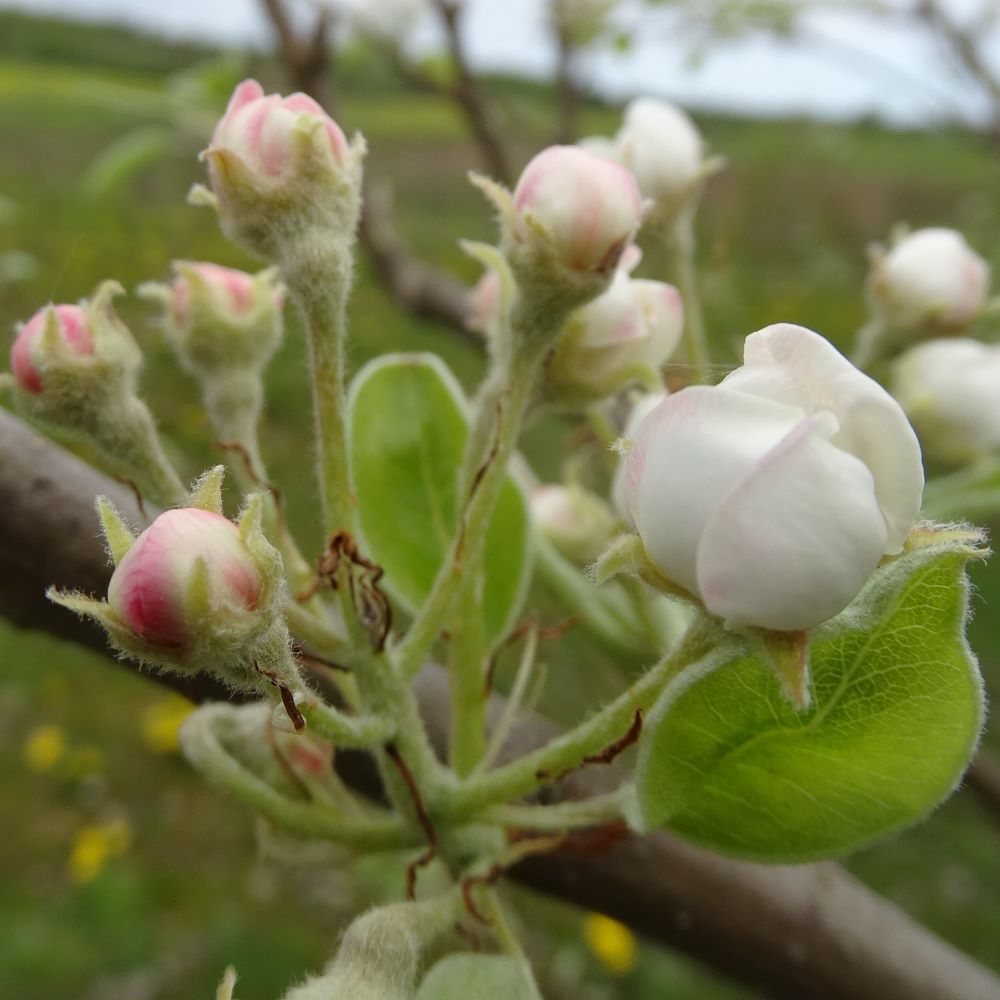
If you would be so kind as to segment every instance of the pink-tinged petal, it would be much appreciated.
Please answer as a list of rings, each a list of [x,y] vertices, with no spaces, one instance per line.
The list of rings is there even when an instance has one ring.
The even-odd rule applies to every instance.
[[[577,312],[574,321],[582,325],[581,347],[596,348],[617,345],[646,336],[646,326],[643,313],[636,295],[635,283],[621,270],[615,273],[607,290]]]
[[[638,226],[642,213],[642,200],[636,183],[630,172],[617,163],[578,147],[553,145],[539,154],[525,167],[514,192],[514,205],[519,215],[529,213],[546,227],[564,264],[572,269],[591,270],[615,264],[614,253],[620,253]]]
[[[751,468],[719,503],[706,523],[697,552],[697,588],[707,608],[733,626],[752,626],[781,631],[795,631],[813,628],[843,610],[860,591],[886,549],[886,527],[875,499],[871,473],[862,462],[830,442],[838,426],[829,412],[806,419]]]
[[[38,395],[42,390],[42,383],[40,374],[35,366],[31,356],[31,350],[41,331],[40,327],[36,333],[29,330],[29,325],[25,325],[19,332],[11,347],[9,357],[11,370],[21,387],[28,392]]]
[[[684,310],[681,295],[674,286],[661,282],[633,278],[633,287],[636,298],[644,314],[646,326],[649,334],[647,348],[646,361],[655,368],[659,368],[674,352],[679,345],[683,332]]]
[[[263,87],[255,79],[247,79],[238,84],[231,97],[226,110],[226,116],[232,115],[243,107],[264,96]]]
[[[78,355],[91,355],[95,349],[85,310],[78,305],[62,305],[46,306],[34,314],[20,330],[10,350],[10,363],[12,372],[19,383],[26,391],[36,394],[43,390],[42,378],[34,359],[34,352],[42,336],[51,310],[55,313],[61,338],[69,350]]]
[[[244,272],[205,261],[196,265],[196,269],[212,289],[217,292],[220,302],[231,308],[238,313],[247,311],[253,303],[253,276]]]
[[[748,395],[695,385],[668,397],[652,411],[639,428],[626,458],[625,485],[628,509],[650,557],[668,577],[693,592],[698,592],[697,559],[698,543],[707,522],[734,486],[805,417],[801,410]]]
[[[721,386],[798,406],[810,415],[827,409],[836,416],[840,428],[832,442],[860,459],[872,471],[877,499],[887,525],[887,552],[899,552],[920,508],[924,478],[919,443],[900,405],[876,382],[857,369],[824,338],[810,330],[790,324],[775,324],[746,337],[743,366],[724,378]]]
[[[229,610],[245,611],[253,609],[259,599],[261,580],[234,524],[218,514],[194,508],[180,508],[163,513],[139,537],[117,567],[109,585],[108,602],[133,632],[152,643],[173,647],[182,646],[190,640],[189,626],[185,619],[185,593],[187,582],[197,560],[204,559],[208,567],[213,595],[220,603],[219,615]]]

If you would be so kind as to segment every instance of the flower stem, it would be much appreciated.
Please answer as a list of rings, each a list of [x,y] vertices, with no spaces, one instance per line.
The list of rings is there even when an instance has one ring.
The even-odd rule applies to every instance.
[[[677,647],[646,672],[615,700],[580,724],[539,749],[473,780],[460,783],[447,795],[447,809],[451,819],[464,817],[487,805],[517,798],[579,766],[587,756],[597,754],[626,733],[637,711],[645,711],[652,705],[668,682],[688,667],[708,661],[724,662],[742,648],[737,641],[721,636],[715,623],[701,619],[694,622]]]
[[[283,276],[302,314],[308,335],[316,434],[318,473],[324,529],[328,535],[340,530],[354,531],[355,502],[351,486],[345,388],[345,344],[347,332],[346,305],[352,281],[352,252],[349,244],[328,239],[309,239],[308,235],[291,247],[282,264]]]
[[[434,642],[456,607],[461,607],[463,591],[472,587],[478,575],[473,569],[479,564],[485,544],[487,530],[503,485],[509,460],[515,449],[523,420],[531,400],[545,351],[536,347],[536,339],[532,337],[532,349],[517,351],[510,363],[501,366],[487,384],[480,399],[479,411],[484,417],[476,423],[487,425],[492,416],[493,438],[473,426],[473,440],[484,439],[458,528],[429,594],[398,649],[398,661],[403,677],[411,677],[420,669]]]
[[[478,818],[508,828],[540,832],[561,831],[595,826],[621,819],[626,799],[633,793],[632,785],[625,784],[611,792],[580,801],[569,801],[546,805],[503,804],[491,806],[480,812]]]
[[[286,829],[305,836],[318,837],[371,850],[390,849],[411,846],[418,841],[413,832],[396,817],[376,816],[362,818],[339,815],[329,808],[289,799],[248,769],[226,750],[216,731],[236,724],[234,713],[241,711],[227,705],[205,705],[188,719],[182,731],[182,745],[186,756],[208,780],[223,787]]]
[[[613,654],[631,657],[655,651],[627,603],[620,599],[620,591],[612,586],[599,587],[589,581],[579,569],[562,556],[548,540],[540,535],[535,540],[535,568],[540,580],[567,612],[579,618],[582,625]]]
[[[684,325],[683,342],[686,361],[693,367],[691,382],[705,382],[711,367],[711,356],[698,284],[695,261],[694,206],[690,206],[675,220],[665,242],[669,263],[669,274],[681,293],[684,309]]]

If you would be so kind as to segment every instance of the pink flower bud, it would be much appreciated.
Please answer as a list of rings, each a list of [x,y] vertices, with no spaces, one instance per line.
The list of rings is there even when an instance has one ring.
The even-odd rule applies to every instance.
[[[21,387],[29,392],[37,394],[42,392],[42,379],[35,362],[36,348],[43,335],[50,312],[54,310],[63,344],[72,352],[79,355],[91,355],[94,350],[93,340],[86,313],[83,308],[75,305],[56,305],[42,308],[21,328],[10,350],[10,367]]]
[[[259,82],[247,79],[237,86],[224,115],[217,125],[212,137],[210,151],[227,151],[237,156],[253,173],[270,178],[279,178],[291,164],[293,154],[292,147],[295,135],[312,122],[321,121],[327,137],[330,155],[335,163],[343,163],[348,150],[347,141],[341,129],[311,97],[301,93],[296,93],[284,98],[277,94],[265,95]],[[222,190],[211,170],[213,185],[221,199]]]
[[[526,241],[534,238],[530,222],[540,223],[547,231],[555,252],[562,264],[572,270],[605,272],[613,269],[642,219],[643,204],[636,181],[630,172],[619,164],[587,150],[570,146],[552,146],[534,157],[523,171],[514,192],[517,239]]]
[[[164,512],[142,533],[119,563],[109,584],[108,603],[132,632],[149,642],[168,647],[181,647],[189,640],[190,632],[186,603],[187,586],[197,561],[204,560],[208,571],[210,588],[220,622],[227,611],[245,612],[255,608],[261,593],[261,578],[235,524],[218,514],[197,508],[180,508]]]
[[[192,266],[210,290],[215,304],[221,313],[239,315],[246,313],[252,307],[254,299],[254,283],[253,276],[244,272],[211,263],[198,263]],[[179,327],[186,323],[190,298],[190,290],[188,281],[183,274],[179,274],[173,285],[172,311],[174,320]]]

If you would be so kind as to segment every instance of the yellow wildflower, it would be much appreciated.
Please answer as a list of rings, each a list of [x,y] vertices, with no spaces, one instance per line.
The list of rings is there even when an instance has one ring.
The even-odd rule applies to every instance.
[[[66,744],[65,735],[61,727],[54,725],[44,725],[33,730],[26,741],[23,751],[24,758],[29,768],[38,773],[43,773],[49,771],[57,765],[64,755]]]
[[[76,884],[85,884],[97,877],[103,869],[107,861],[124,853],[132,843],[132,832],[127,822],[121,819],[116,819],[100,825],[89,825],[80,829],[75,836],[68,861],[69,875]]]
[[[613,975],[623,975],[629,972],[635,965],[637,949],[636,938],[626,926],[615,920],[599,913],[589,913],[585,919],[583,928],[584,938],[589,949]]]
[[[178,733],[181,725],[194,709],[194,705],[179,695],[171,695],[146,707],[141,718],[141,731],[144,742],[154,752],[164,754],[176,752],[179,747]]]

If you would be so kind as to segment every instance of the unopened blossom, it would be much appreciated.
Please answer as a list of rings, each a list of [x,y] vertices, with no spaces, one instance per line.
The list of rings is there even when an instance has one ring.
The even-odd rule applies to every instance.
[[[43,392],[43,375],[40,369],[39,348],[47,325],[54,316],[56,331],[61,345],[68,353],[82,356],[94,354],[94,345],[87,315],[82,307],[75,305],[57,305],[45,307],[37,312],[20,329],[10,351],[10,366],[13,374],[22,388],[28,392],[36,394]]]
[[[668,397],[641,423],[627,457],[626,491],[629,510],[650,559],[668,579],[699,598],[708,610],[732,627],[750,626],[777,631],[807,630],[834,616],[851,602],[884,555],[900,552],[921,504],[923,476],[919,445],[901,407],[882,387],[852,366],[826,339],[802,327],[779,323],[747,337],[743,364],[716,387],[690,386]]]
[[[539,227],[548,240],[551,250],[562,265],[571,271],[611,273],[642,220],[643,203],[635,180],[627,169],[598,154],[574,146],[552,146],[535,156],[523,170],[514,192],[515,239],[529,243],[539,240]]]
[[[187,325],[190,318],[191,282],[193,276],[199,279],[210,297],[210,301],[221,316],[237,318],[247,313],[254,305],[254,277],[248,273],[208,262],[189,264],[188,273],[180,269],[173,285],[172,313],[175,323],[180,327]]]
[[[664,100],[641,96],[631,101],[625,109],[623,124],[614,141],[615,156],[636,176],[642,194],[656,203],[670,205],[684,200],[704,172],[704,149],[702,137],[691,119],[680,109]]]
[[[578,484],[564,485],[550,484],[536,488],[531,496],[531,508],[534,520],[542,534],[567,558],[581,565],[595,560],[615,533],[616,519],[605,501]]]
[[[255,80],[245,80],[235,89],[225,113],[214,130],[209,149],[209,154],[224,151],[237,157],[249,171],[263,181],[276,181],[299,167],[298,150],[304,138],[317,130],[321,131],[325,139],[318,147],[327,151],[331,164],[343,164],[348,154],[348,143],[342,130],[313,98],[299,92],[286,97],[276,94],[265,95],[262,86]],[[217,194],[224,198],[225,191],[217,185],[218,168],[210,154],[210,174]]]
[[[194,200],[216,207],[225,234],[250,252],[294,271],[302,266],[301,255],[313,255],[324,240],[353,240],[359,214],[364,142],[359,136],[349,144],[340,128],[313,98],[301,93],[289,95],[265,94],[259,83],[249,79],[237,86],[204,154],[213,194],[197,188],[193,193]]]
[[[161,304],[165,329],[184,366],[203,379],[231,378],[235,372],[248,369],[259,372],[277,349],[281,339],[284,292],[273,268],[253,274],[207,262],[174,261],[175,278],[171,284],[146,283],[138,289],[143,296]]]
[[[966,461],[1000,450],[1000,345],[988,344],[969,338],[949,338],[929,341],[908,349],[894,365],[890,387],[919,433],[925,452],[945,461]]]
[[[245,618],[256,606],[261,593],[261,577],[236,525],[221,515],[207,510],[190,507],[170,510],[162,514],[138,538],[119,563],[109,584],[108,601],[111,608],[135,635],[153,644],[171,647],[183,646],[189,639],[192,627],[189,615],[188,596],[193,574],[198,568],[207,575],[208,589],[220,629],[225,630],[228,617]]]
[[[930,326],[945,331],[960,330],[973,321],[983,308],[989,288],[990,278],[988,265],[969,245],[959,232],[944,228],[928,228],[915,231],[901,238],[886,252],[875,252],[869,279],[869,290],[873,300],[889,326],[900,328]]]
[[[549,367],[550,392],[555,400],[591,402],[613,394],[635,380],[653,384],[658,380],[660,369],[679,344],[683,327],[683,303],[675,287],[661,282],[631,278],[619,268],[605,292],[571,315],[556,345]]]

